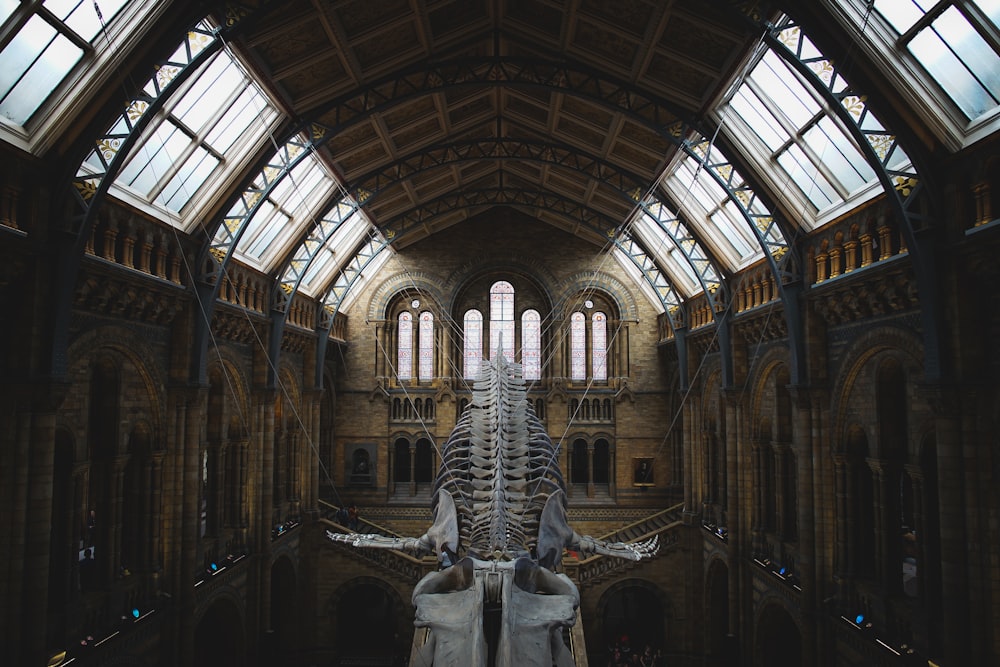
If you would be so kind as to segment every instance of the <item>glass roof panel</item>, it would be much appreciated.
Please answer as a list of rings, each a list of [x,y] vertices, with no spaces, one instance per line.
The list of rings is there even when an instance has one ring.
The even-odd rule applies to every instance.
[[[38,16],[33,16],[0,54],[0,115],[18,125],[23,125],[83,57],[84,51]]]
[[[194,211],[187,211],[188,205],[210,180],[220,176],[225,167],[239,167],[239,157],[262,142],[278,115],[260,90],[224,49],[210,59],[167,104],[158,119],[153,121],[116,180],[116,185],[127,186],[145,201],[165,208],[175,215],[187,214],[188,219],[194,218]],[[145,85],[148,93],[174,76],[165,67],[158,70],[156,83],[152,80]],[[197,49],[202,43],[188,39],[193,49]]]
[[[25,21],[0,53],[0,117],[19,126],[25,125],[40,107],[85,57],[94,50],[82,47],[92,42],[96,49],[103,21],[105,25],[112,23],[127,3],[122,0],[109,0],[102,3],[101,16],[97,14],[96,3],[77,0],[49,0],[43,3],[44,10],[37,6],[5,0],[0,4],[0,13],[3,23]]]
[[[718,114],[727,132],[754,166],[762,181],[769,184],[798,213],[796,221],[807,229],[815,229],[826,212],[833,211],[857,192],[874,192],[870,186],[878,183],[876,174],[833,108],[827,107],[821,90],[813,90],[809,77],[800,76],[774,49],[766,48],[746,78],[719,107]],[[812,70],[819,80],[816,84],[835,94],[844,92],[848,86],[838,70],[795,25],[780,31],[779,39]],[[845,97],[844,107],[875,136],[886,134],[862,100],[852,105]],[[898,166],[906,158],[900,152],[891,157]],[[890,144],[888,136],[881,136],[871,142]]]
[[[666,312],[665,306],[659,295],[642,271],[629,257],[621,248],[615,246],[612,253],[619,265],[627,275],[629,275],[658,314]]]
[[[699,162],[690,156],[685,156],[673,170],[669,170],[662,184],[684,212],[686,219],[699,226],[702,240],[714,250],[716,256],[725,263],[727,269],[733,271],[761,257],[762,251],[745,218],[736,206],[732,204],[729,195],[704,168],[699,168]],[[718,147],[712,147],[713,160],[724,157]]]
[[[939,4],[928,0],[875,0],[874,8],[903,39],[902,44],[931,76],[970,121],[1000,106],[1000,57],[998,53],[997,24],[1000,19],[1000,3],[995,0],[961,3],[978,7],[993,25],[985,24],[978,27],[971,22],[976,15],[967,10],[963,11],[953,2],[928,21],[924,17]]]
[[[301,282],[300,290],[310,296],[318,296],[319,292],[327,286],[336,272],[340,270],[341,266],[347,259],[347,253],[352,252],[371,228],[371,224],[362,212],[356,210],[337,230],[328,240],[310,265]]]
[[[671,277],[675,285],[686,298],[702,291],[698,278],[691,265],[677,248],[676,244],[669,238],[652,218],[644,213],[640,213],[633,221],[632,228],[635,235],[643,244],[660,266],[664,268]]]
[[[310,225],[322,201],[335,189],[339,189],[339,184],[326,171],[314,154],[309,154],[296,164],[288,174],[276,183],[270,194],[247,224],[247,228],[237,246],[236,253],[266,271],[273,269],[273,265],[285,252],[294,239],[301,237],[305,228]]]

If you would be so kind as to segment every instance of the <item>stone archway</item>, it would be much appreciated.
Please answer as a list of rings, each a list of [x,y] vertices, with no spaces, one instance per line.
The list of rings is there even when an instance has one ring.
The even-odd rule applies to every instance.
[[[732,664],[734,640],[729,633],[729,568],[722,560],[714,560],[709,567],[706,583],[706,597],[707,621],[704,633],[706,664],[721,667]]]
[[[598,608],[603,630],[603,641],[612,651],[617,643],[624,649],[625,637],[630,651],[642,652],[647,644],[654,650],[661,649],[668,653],[670,606],[669,601],[658,587],[651,583],[640,579],[628,579],[611,586],[602,596]]]
[[[194,642],[194,667],[238,667],[246,664],[246,639],[241,612],[233,600],[226,598],[220,598],[211,604],[202,616],[195,629]]]
[[[408,656],[412,637],[412,619],[406,617],[403,603],[395,589],[378,579],[367,577],[362,577],[349,582],[335,593],[335,644],[337,648],[339,664],[363,664],[375,667],[388,667],[400,664]],[[402,632],[403,627],[409,628],[409,632]]]
[[[753,664],[765,667],[780,665],[784,667],[802,667],[802,640],[800,630],[790,613],[784,607],[774,602],[765,606],[759,616],[755,634],[754,659]]]
[[[297,639],[299,600],[297,589],[297,577],[290,559],[286,555],[277,559],[272,566],[271,577],[271,625],[274,635],[274,640],[277,646],[295,646]]]

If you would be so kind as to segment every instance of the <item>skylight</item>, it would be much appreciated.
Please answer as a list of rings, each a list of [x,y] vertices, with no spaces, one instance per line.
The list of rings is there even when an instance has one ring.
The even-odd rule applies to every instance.
[[[762,170],[769,174],[777,192],[784,192],[787,182],[795,185],[800,196],[791,198],[792,208],[800,213],[798,219],[809,230],[817,225],[822,213],[842,203],[875,179],[876,175],[859,149],[813,90],[772,50],[768,49],[718,112],[724,123],[739,142],[747,146],[749,155],[756,157]],[[805,59],[822,56],[795,27],[781,34],[783,40],[805,40]],[[813,67],[822,68],[823,60]]]
[[[705,168],[699,169],[699,162],[686,154],[673,169],[668,169],[663,182],[664,187],[692,221],[700,221],[701,237],[713,250],[716,256],[721,259],[729,270],[734,271],[760,258],[762,251],[745,218],[728,194]],[[719,151],[718,147],[712,147],[712,152]]]
[[[322,203],[334,189],[340,189],[337,183],[313,154],[309,154],[294,166],[288,174],[276,184],[269,195],[248,222],[244,233],[238,244],[237,254],[265,271],[273,270],[275,261],[312,221]]]
[[[84,57],[93,53],[104,25],[115,20],[127,0],[104,0],[100,4],[100,16],[97,12],[98,3],[72,0],[48,0],[39,4],[2,0],[0,6],[5,38],[0,59],[0,116],[17,125],[25,125],[37,110]]]
[[[924,0],[874,0],[874,9],[898,32],[898,47],[907,49],[934,79],[968,119],[972,121],[1000,105],[1000,60],[997,28],[1000,24],[1000,2],[993,0],[959,3]]]
[[[200,190],[223,165],[237,166],[238,158],[260,144],[278,115],[266,98],[226,50],[221,50],[188,82],[183,91],[172,97],[157,121],[152,124],[115,181],[117,185],[127,187],[148,202],[164,208],[178,216],[187,212],[188,205]],[[159,76],[170,76],[169,72],[160,71]],[[146,86],[152,95],[151,82]]]

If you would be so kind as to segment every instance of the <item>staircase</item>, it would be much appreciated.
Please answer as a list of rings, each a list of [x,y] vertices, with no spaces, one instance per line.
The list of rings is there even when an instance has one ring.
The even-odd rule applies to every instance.
[[[682,514],[683,502],[601,536],[600,539],[611,542],[635,542],[647,540],[657,535],[659,540],[659,552],[663,553],[678,542],[678,527],[683,525]],[[600,555],[595,555],[578,561],[572,559],[564,560],[563,564],[567,575],[582,589],[636,567],[640,562]]]
[[[376,566],[380,570],[397,578],[410,585],[414,585],[428,572],[436,568],[436,562],[423,560],[402,552],[385,549],[357,549],[348,544],[332,542],[323,538],[331,547],[337,549],[348,556]],[[319,522],[330,532],[349,534],[353,532],[365,534],[377,534],[389,537],[405,537],[382,526],[360,518],[358,530],[354,531],[334,520],[338,508],[321,500],[320,504],[323,515]]]

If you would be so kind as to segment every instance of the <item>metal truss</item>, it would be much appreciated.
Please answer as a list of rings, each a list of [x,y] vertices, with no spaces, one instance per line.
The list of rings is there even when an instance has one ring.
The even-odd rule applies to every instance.
[[[868,103],[868,96],[850,83],[844,72],[846,67],[825,57],[809,44],[799,24],[786,15],[774,26],[769,25],[765,37],[768,46],[806,80],[824,99],[828,106],[853,139],[880,181],[890,205],[899,220],[918,280],[918,287],[936,284],[933,253],[923,253],[916,232],[930,228],[930,216],[920,207],[921,194],[926,190],[925,183],[911,157],[903,148],[897,134],[876,118]],[[926,371],[929,377],[937,377],[941,371],[938,349],[941,335],[938,314],[941,308],[933,289],[921,289],[921,295],[925,342],[928,350]]]

